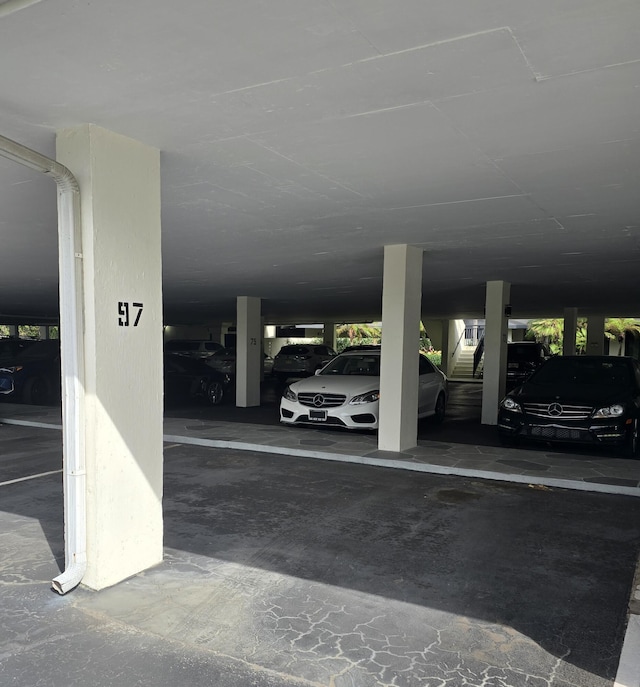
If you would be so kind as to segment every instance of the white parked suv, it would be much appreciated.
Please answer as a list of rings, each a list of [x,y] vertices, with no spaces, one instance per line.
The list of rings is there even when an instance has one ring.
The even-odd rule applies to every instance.
[[[280,405],[280,421],[286,424],[310,424],[318,426],[334,426],[352,429],[378,429],[380,386],[380,350],[375,350],[345,352],[332,360],[313,377],[295,382],[285,388]],[[420,354],[419,365],[418,418],[433,417],[438,423],[444,419],[447,399],[447,377],[425,356]]]

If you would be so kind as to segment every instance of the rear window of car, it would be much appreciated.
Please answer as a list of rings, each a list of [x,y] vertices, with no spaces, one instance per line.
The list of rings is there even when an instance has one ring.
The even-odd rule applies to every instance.
[[[508,361],[539,361],[544,355],[544,351],[542,347],[536,344],[530,345],[522,344],[524,345],[510,344],[508,346],[507,355]]]
[[[301,345],[284,345],[280,350],[280,354],[287,355],[306,355],[310,353],[309,347]]]

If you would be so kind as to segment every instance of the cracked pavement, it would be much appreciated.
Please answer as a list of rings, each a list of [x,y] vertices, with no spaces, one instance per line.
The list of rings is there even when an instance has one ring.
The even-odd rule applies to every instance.
[[[20,445],[23,438],[33,442],[29,470],[44,477],[0,486],[0,685],[23,687],[70,685],[101,687],[217,685],[231,687],[608,687],[613,684],[626,624],[627,605],[640,544],[640,499],[625,496],[547,489],[373,467],[174,444],[165,448],[165,562],[116,586],[96,593],[82,587],[62,598],[49,590],[49,582],[60,570],[63,548],[60,474],[43,474],[59,466],[59,432],[4,426],[0,449]],[[0,483],[15,479],[24,456],[0,451]]]

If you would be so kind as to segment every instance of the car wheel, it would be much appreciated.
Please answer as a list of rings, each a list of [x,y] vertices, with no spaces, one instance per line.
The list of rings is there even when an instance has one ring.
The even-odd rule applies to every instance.
[[[221,403],[223,399],[224,395],[224,389],[223,384],[217,381],[212,381],[207,388],[206,399],[210,405],[217,405]]]
[[[444,394],[440,393],[437,399],[434,411],[434,421],[439,424],[443,422],[445,418],[446,410],[446,402]]]
[[[639,458],[640,446],[640,429],[639,420],[636,418],[631,429],[630,430],[622,452],[624,456],[632,458]]]
[[[48,385],[45,379],[38,377],[32,377],[27,380],[23,388],[22,399],[24,403],[38,405],[46,405],[49,401],[50,394]]]

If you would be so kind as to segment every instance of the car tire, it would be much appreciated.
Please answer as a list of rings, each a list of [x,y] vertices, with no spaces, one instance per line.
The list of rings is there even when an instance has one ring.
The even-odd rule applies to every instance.
[[[640,458],[640,421],[636,418],[626,440],[622,450],[622,454],[624,457],[635,458]]]
[[[48,405],[50,398],[50,393],[49,386],[46,380],[40,377],[30,377],[25,383],[22,394],[22,400],[24,403],[36,405]]]
[[[211,405],[217,405],[221,404],[224,397],[224,387],[222,383],[218,381],[213,381],[208,385],[206,393],[206,398],[207,402]]]
[[[436,401],[433,418],[436,423],[440,424],[444,421],[446,413],[446,400],[444,394],[440,393]]]

